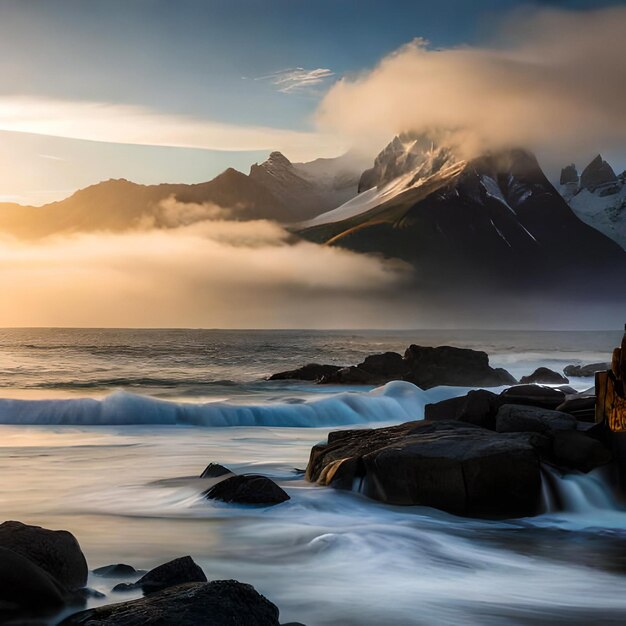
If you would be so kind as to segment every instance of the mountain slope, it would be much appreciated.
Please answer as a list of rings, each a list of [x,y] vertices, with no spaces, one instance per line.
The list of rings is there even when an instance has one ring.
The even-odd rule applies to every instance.
[[[281,152],[272,152],[266,162],[252,165],[249,177],[263,185],[286,206],[297,208],[299,219],[308,219],[342,204],[357,193],[361,168],[356,160],[348,154],[334,159],[320,159],[307,163],[291,163]]]
[[[405,147],[400,151],[397,139],[381,153],[373,169],[378,176],[367,173],[365,185],[380,183],[345,205],[301,225],[301,235],[312,240],[364,252],[403,259],[414,265],[421,283],[434,287],[505,286],[517,289],[541,289],[547,286],[567,287],[576,290],[581,288],[581,280],[600,277],[601,282],[609,283],[626,270],[626,255],[614,242],[579,220],[544,175],[534,156],[524,150],[512,150],[486,155],[468,162],[455,159],[451,151],[435,145],[422,152],[421,158],[406,157],[406,138],[399,138]],[[387,172],[396,176],[389,182]]]
[[[626,173],[616,176],[611,166],[598,154],[584,170],[580,178],[574,164],[563,169],[560,182],[559,191],[572,209],[581,220],[608,236],[626,249]]]
[[[264,187],[235,169],[229,169],[209,182],[189,185],[182,184],[141,185],[122,179],[105,181],[78,191],[67,199],[39,207],[32,207],[13,204],[0,204],[0,230],[21,237],[39,237],[62,232],[107,231],[121,231],[145,226],[166,227],[173,225],[171,212],[165,213],[162,203],[171,198],[178,202],[217,205],[230,211],[229,216],[235,219],[254,219],[261,218],[283,220],[290,215],[288,209]]]

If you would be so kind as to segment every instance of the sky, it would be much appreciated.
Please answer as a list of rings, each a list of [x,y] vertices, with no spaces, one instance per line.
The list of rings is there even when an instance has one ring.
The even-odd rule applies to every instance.
[[[381,60],[417,38],[427,41],[430,50],[483,46],[504,21],[540,8],[574,11],[598,8],[598,0],[582,0],[524,3],[513,0],[374,1],[368,0],[95,0],[0,0],[0,200],[39,204],[64,197],[76,189],[104,179],[123,177],[145,183],[204,181],[230,166],[246,171],[252,163],[263,160],[269,151],[279,149],[294,161],[337,155],[350,148],[356,138],[333,125],[319,125],[319,110],[329,91],[343,79],[350,81],[376,67]],[[619,2],[602,2],[602,6],[623,5]]]

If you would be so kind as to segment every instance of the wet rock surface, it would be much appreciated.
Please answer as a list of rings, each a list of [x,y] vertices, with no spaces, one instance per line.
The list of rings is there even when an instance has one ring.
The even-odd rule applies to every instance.
[[[232,580],[192,583],[175,586],[140,599],[96,608],[78,613],[62,621],[62,626],[136,626],[148,624],[152,626],[240,626],[279,626],[279,611],[277,607],[249,585]]]
[[[136,589],[141,589],[146,594],[157,592],[169,587],[186,583],[203,582],[207,581],[206,577],[203,571],[193,560],[189,555],[172,560],[151,570],[134,583],[127,584],[122,582],[114,587],[114,591],[130,591]]]
[[[273,481],[266,477],[258,475],[235,475],[219,482],[205,493],[205,498],[219,500],[230,503],[265,505],[279,504],[290,499],[287,493]]]

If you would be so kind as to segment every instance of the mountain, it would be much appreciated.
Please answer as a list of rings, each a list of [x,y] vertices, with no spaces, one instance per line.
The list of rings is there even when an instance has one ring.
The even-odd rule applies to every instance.
[[[579,218],[583,221],[611,238],[626,249],[626,171],[617,177],[612,167],[598,154],[583,171],[580,177],[574,163],[568,166],[562,170],[559,188],[560,193]]]
[[[515,289],[542,289],[546,287],[580,291],[586,279],[609,284],[626,270],[626,253],[610,239],[581,221],[547,179],[533,154],[521,149],[505,150],[466,161],[454,156],[454,151],[424,136],[403,135],[396,138],[378,156],[373,167],[364,173],[360,183],[361,194],[340,207],[299,225],[300,235],[318,242],[407,261],[415,267],[420,282],[431,287],[446,285],[451,288],[488,287],[500,286]]]
[[[210,181],[197,184],[174,184],[142,185],[123,179],[104,181],[78,191],[64,200],[37,207],[0,202],[0,231],[21,237],[40,237],[61,232],[120,231],[148,226],[167,228],[210,217],[215,214],[215,205],[225,209],[222,216],[238,220],[267,219],[285,223],[291,223],[306,219],[339,204],[356,193],[358,178],[356,160],[349,155],[332,159],[320,159],[307,163],[292,164],[281,153],[273,152],[265,163],[252,166],[250,176],[230,168]],[[209,205],[204,210],[188,211],[175,203]]]
[[[301,219],[308,219],[342,204],[357,194],[359,178],[362,170],[358,159],[349,154],[333,159],[320,159],[307,163],[291,163],[281,152],[272,152],[266,162],[252,165],[249,175],[251,179],[263,185],[286,206],[297,207],[297,211]]]

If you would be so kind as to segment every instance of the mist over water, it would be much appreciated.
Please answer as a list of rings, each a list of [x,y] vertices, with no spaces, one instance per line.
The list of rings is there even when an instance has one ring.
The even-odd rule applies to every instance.
[[[189,553],[212,579],[234,578],[252,584],[281,608],[281,622],[297,620],[309,626],[407,624],[587,624],[622,623],[626,619],[625,576],[626,513],[608,490],[602,476],[553,477],[553,490],[569,503],[531,519],[493,521],[462,519],[429,508],[386,506],[350,492],[341,492],[308,484],[297,470],[305,468],[311,447],[339,424],[362,427],[422,418],[424,403],[466,392],[459,388],[436,388],[425,392],[403,382],[372,392],[370,388],[339,389],[287,381],[265,382],[267,374],[313,361],[354,364],[368,354],[391,349],[402,351],[409,343],[447,344],[486,349],[493,365],[506,367],[517,377],[542,364],[559,370],[569,363],[603,361],[622,333],[420,332],[231,332],[213,331],[13,330],[1,332],[0,422],[7,422],[19,410],[32,417],[28,425],[0,424],[0,502],[4,518],[71,530],[79,539],[91,568],[119,561],[145,569]],[[234,471],[267,474],[289,493],[291,500],[275,507],[246,507],[205,500],[201,495],[208,482],[197,478],[209,461],[222,463]],[[266,421],[223,424],[148,421],[137,425],[154,403],[179,416],[181,410],[263,415]],[[98,402],[117,402],[122,397],[118,423],[106,425],[74,419],[77,405],[86,420]],[[89,585],[107,594],[102,604],[135,597],[110,592],[118,580],[90,577]],[[51,401],[71,403],[57,414],[66,417],[66,425],[44,425],[53,412]],[[310,416],[295,429],[275,420]],[[572,380],[576,389],[590,387],[592,379]]]

